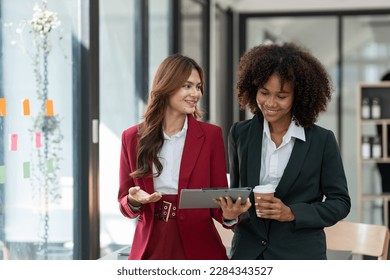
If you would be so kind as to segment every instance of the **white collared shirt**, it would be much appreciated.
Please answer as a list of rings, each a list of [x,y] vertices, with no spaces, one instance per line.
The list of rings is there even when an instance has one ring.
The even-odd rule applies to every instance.
[[[182,129],[176,134],[170,137],[164,132],[164,142],[161,150],[158,156],[163,168],[161,175],[158,177],[153,177],[154,187],[155,191],[164,194],[178,194],[178,184],[180,169],[181,160],[187,131],[188,127],[188,119],[187,115]],[[153,172],[154,174],[158,171],[153,163]]]
[[[264,118],[264,127],[262,147],[262,153],[260,173],[259,184],[264,185],[269,184],[278,185],[286,167],[292,152],[296,138],[306,142],[305,132],[303,127],[296,125],[294,121],[291,121],[290,125],[286,133],[283,137],[281,145],[277,148],[274,142],[272,141],[269,127],[269,123]]]

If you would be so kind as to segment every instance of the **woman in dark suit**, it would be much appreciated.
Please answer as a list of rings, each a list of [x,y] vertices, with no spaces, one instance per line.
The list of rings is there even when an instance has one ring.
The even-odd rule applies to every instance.
[[[264,197],[262,203],[254,203],[254,198],[251,194],[252,206],[247,213],[242,214],[240,222],[234,229],[234,235],[232,243],[232,259],[326,259],[326,242],[323,228],[334,224],[348,215],[351,207],[343,165],[337,142],[332,132],[315,124],[319,113],[326,110],[327,103],[331,97],[331,81],[326,71],[319,61],[306,50],[294,44],[287,43],[280,46],[275,44],[257,46],[245,53],[240,61],[237,86],[237,95],[241,108],[247,108],[255,115],[252,119],[233,124],[229,134],[230,187],[253,187],[260,185],[272,184],[276,187],[275,196],[268,199]]]
[[[198,107],[198,103],[203,93],[203,71],[193,59],[177,54],[168,57],[160,65],[155,76],[143,122],[124,131],[122,135],[122,147],[120,161],[120,186],[118,194],[120,209],[124,216],[138,219],[129,259],[227,259],[226,250],[213,223],[213,218],[229,229],[238,222],[238,216],[250,207],[249,199],[243,206],[238,199],[234,204],[229,197],[219,202],[221,208],[205,209],[178,209],[181,189],[227,187],[225,156],[221,127],[198,121],[202,114]]]

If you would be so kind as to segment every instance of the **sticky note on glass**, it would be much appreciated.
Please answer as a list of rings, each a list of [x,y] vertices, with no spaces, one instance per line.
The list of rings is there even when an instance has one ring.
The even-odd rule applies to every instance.
[[[22,115],[25,116],[29,116],[30,114],[30,103],[29,99],[23,99],[22,102]]]
[[[47,171],[48,173],[52,173],[54,170],[53,159],[49,159],[47,162]]]
[[[30,178],[30,162],[24,162],[23,165],[23,178],[25,179]]]
[[[16,134],[10,134],[10,141],[9,139],[10,146],[10,150],[13,151],[17,151],[18,145],[18,135]]]
[[[4,165],[0,165],[0,184],[5,184],[6,182],[6,167]]]
[[[6,116],[6,99],[4,98],[0,98],[0,116]]]
[[[54,108],[53,101],[52,99],[48,99],[45,101],[46,109],[46,116],[54,116]]]
[[[36,132],[35,135],[35,148],[40,148],[42,146],[41,137],[41,132]]]

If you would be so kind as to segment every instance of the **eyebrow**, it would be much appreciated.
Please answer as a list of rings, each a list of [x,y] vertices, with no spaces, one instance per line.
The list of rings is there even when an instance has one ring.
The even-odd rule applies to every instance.
[[[184,83],[192,84],[190,85],[194,85],[196,84],[188,80]],[[195,85],[202,85],[202,82],[200,82]]]
[[[290,93],[290,92],[283,89],[281,89],[275,93],[286,93],[286,94]],[[259,89],[262,90],[271,91],[263,86]]]

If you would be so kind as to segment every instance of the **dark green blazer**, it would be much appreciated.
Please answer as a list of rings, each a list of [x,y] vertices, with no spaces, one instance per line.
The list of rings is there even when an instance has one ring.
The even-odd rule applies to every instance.
[[[253,191],[250,197],[252,205],[248,212],[243,214],[239,224],[235,227],[231,255],[233,259],[326,259],[326,242],[323,228],[334,224],[348,215],[351,205],[344,169],[338,145],[333,132],[315,125],[309,129],[305,129],[306,141],[296,139],[290,158],[274,195],[291,208],[296,218],[294,222],[281,222],[258,218],[255,213]],[[259,177],[261,165],[261,153],[263,129],[263,120],[259,120],[256,116],[252,119],[236,123],[231,127],[229,135],[229,144],[230,184],[231,188],[244,187],[253,187],[259,184]]]

